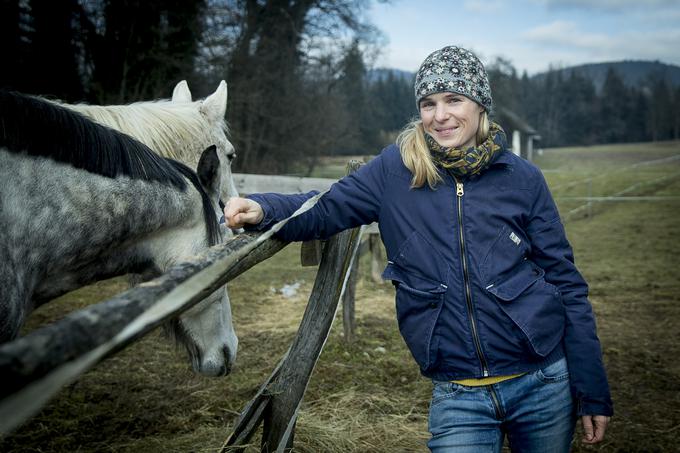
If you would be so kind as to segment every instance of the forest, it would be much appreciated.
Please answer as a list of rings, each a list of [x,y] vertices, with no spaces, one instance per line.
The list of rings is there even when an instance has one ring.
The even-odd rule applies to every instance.
[[[337,154],[372,155],[392,141],[400,128],[416,114],[411,77],[394,70],[375,71],[374,63],[386,38],[363,15],[371,0],[109,0],[2,0],[0,7],[0,39],[7,63],[0,75],[0,87],[72,102],[114,104],[170,97],[173,85],[185,78],[196,96],[210,93],[222,78],[229,84],[227,119],[238,156],[233,166],[239,172],[307,175],[322,156]],[[511,110],[536,129],[541,137],[539,147],[670,140],[680,138],[680,87],[652,73],[643,84],[630,87],[616,71],[610,70],[600,90],[586,75],[551,68],[539,77],[520,74],[507,57],[497,57],[487,65],[496,106]]]

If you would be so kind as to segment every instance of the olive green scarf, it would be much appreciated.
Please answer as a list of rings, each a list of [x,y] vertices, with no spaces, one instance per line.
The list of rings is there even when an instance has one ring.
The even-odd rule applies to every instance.
[[[458,148],[449,148],[440,146],[433,137],[425,132],[425,139],[434,162],[438,166],[447,170],[457,176],[465,177],[477,174],[487,168],[504,148],[506,142],[505,133],[499,124],[491,122],[488,138],[484,142],[477,146],[466,149]]]

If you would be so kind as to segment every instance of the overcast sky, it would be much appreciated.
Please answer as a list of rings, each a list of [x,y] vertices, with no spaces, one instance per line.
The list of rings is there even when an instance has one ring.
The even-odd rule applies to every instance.
[[[508,58],[519,71],[527,70],[530,75],[548,69],[549,65],[562,66],[629,59],[655,60],[680,65],[680,0],[392,0],[391,4],[373,4],[368,17],[386,36],[388,43],[376,65],[414,71],[430,52],[446,45],[455,44],[471,49],[486,63],[498,56]]]

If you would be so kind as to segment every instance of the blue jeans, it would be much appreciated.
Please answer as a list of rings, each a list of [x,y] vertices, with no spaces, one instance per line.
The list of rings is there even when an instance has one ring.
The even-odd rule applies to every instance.
[[[449,382],[434,381],[434,386],[429,418],[429,431],[433,435],[427,445],[432,452],[472,453],[501,452],[505,435],[512,451],[532,453],[569,453],[576,420],[575,410],[569,387],[569,375],[565,358],[544,368],[494,385],[475,387],[468,387]]]

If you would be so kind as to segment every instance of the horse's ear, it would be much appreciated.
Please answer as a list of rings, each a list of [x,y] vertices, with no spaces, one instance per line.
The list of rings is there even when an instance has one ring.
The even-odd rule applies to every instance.
[[[202,153],[197,166],[197,174],[201,184],[209,194],[214,195],[219,193],[220,173],[220,164],[219,157],[217,153],[217,149],[215,145],[212,145],[205,149]]]
[[[207,116],[210,120],[215,121],[223,120],[226,113],[227,99],[227,83],[222,79],[216,91],[204,100],[200,108],[202,113]]]
[[[185,103],[192,102],[192,96],[187,83],[186,80],[181,80],[175,87],[173,91],[172,98],[172,102],[179,103]]]

